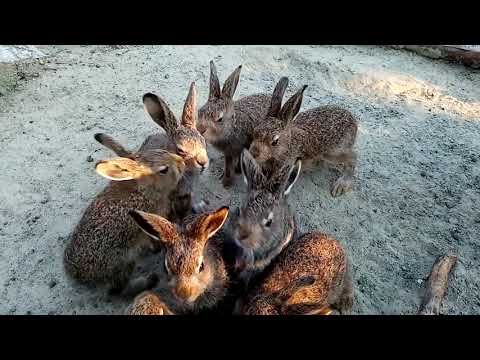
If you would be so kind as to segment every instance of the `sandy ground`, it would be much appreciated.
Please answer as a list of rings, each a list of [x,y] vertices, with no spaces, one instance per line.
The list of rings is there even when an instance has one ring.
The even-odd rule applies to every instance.
[[[319,170],[302,174],[289,199],[303,231],[316,229],[335,235],[348,251],[354,270],[355,314],[414,314],[419,307],[425,280],[437,255],[453,252],[459,256],[442,309],[445,314],[480,314],[480,216],[477,205],[480,201],[480,71],[429,59],[411,53],[382,47],[334,46],[40,46],[41,50],[51,57],[33,63],[38,74],[23,76],[15,90],[0,95],[0,146],[3,159],[0,174],[0,314],[113,314],[122,312],[127,303],[99,292],[72,286],[63,273],[62,254],[69,235],[87,205],[108,182],[94,173],[94,162],[112,154],[94,141],[93,133],[104,132],[118,138],[130,148],[137,148],[147,135],[159,130],[142,109],[141,96],[149,90],[163,96],[176,113],[180,114],[190,81],[196,80],[201,104],[208,95],[209,59],[215,59],[222,83],[239,63],[244,65],[236,96],[272,90],[280,75],[290,77],[289,96],[302,84],[308,84],[302,109],[328,104],[341,104],[358,116],[360,124],[357,148],[359,159],[354,192],[337,199],[330,198],[329,187],[335,175],[331,170]],[[237,204],[246,190],[238,176],[233,191],[224,191],[218,178],[222,167],[222,157],[210,147],[212,162],[209,173],[201,178],[198,193],[211,201],[211,206]]]

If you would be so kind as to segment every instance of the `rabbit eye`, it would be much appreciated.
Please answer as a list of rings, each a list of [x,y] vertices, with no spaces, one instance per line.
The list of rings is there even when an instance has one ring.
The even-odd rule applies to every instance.
[[[199,273],[203,271],[204,269],[204,262],[202,261],[199,268]]]
[[[177,154],[182,157],[186,156],[187,155],[186,151],[182,150],[184,149],[177,148]]]
[[[219,123],[223,121],[223,117],[220,117],[217,121],[218,123],[219,121]]]
[[[274,137],[271,144],[274,146],[278,144],[279,136],[280,135],[278,135],[274,136]]]
[[[167,166],[161,166],[159,172],[162,174],[167,174],[169,169],[169,167]]]

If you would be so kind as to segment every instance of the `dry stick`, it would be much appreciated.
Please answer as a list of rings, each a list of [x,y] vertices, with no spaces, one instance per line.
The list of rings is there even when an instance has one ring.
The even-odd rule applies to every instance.
[[[423,315],[438,315],[440,311],[440,307],[448,285],[448,277],[450,272],[457,260],[457,256],[451,255],[446,255],[442,256],[439,256],[433,266],[431,273],[430,273],[426,287],[426,292],[418,314]]]

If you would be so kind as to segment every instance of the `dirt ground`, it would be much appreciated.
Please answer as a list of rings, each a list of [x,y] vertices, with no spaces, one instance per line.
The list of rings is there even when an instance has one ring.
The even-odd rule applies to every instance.
[[[480,314],[480,214],[477,207],[480,202],[480,71],[419,56],[413,53],[384,47],[342,46],[40,46],[48,56],[32,63],[32,75],[26,66],[24,76],[0,95],[0,145],[2,156],[0,178],[0,314],[119,314],[127,304],[98,291],[73,286],[63,273],[62,256],[69,234],[91,200],[108,182],[94,173],[94,162],[113,155],[93,140],[93,133],[105,132],[119,139],[130,148],[137,148],[147,136],[159,130],[144,111],[141,98],[146,91],[162,95],[176,113],[180,113],[191,81],[196,80],[201,105],[208,95],[209,60],[215,59],[221,83],[240,64],[244,64],[236,97],[258,92],[270,92],[281,75],[291,78],[287,96],[307,83],[302,109],[328,104],[341,104],[358,116],[360,125],[356,148],[359,158],[354,192],[337,199],[330,197],[329,189],[336,173],[326,169],[303,173],[289,197],[302,231],[317,230],[333,234],[348,251],[354,271],[355,299],[354,314],[414,314],[419,306],[426,278],[438,254],[451,253],[459,255],[442,308],[443,314]],[[238,205],[246,188],[238,176],[233,191],[225,191],[218,180],[222,167],[222,157],[210,147],[212,163],[208,172],[201,179],[197,192],[210,200],[211,206]]]

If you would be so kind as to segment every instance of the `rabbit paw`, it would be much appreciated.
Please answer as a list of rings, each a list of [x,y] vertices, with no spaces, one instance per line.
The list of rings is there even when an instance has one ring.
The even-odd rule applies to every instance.
[[[346,177],[342,176],[334,183],[331,190],[331,194],[333,197],[337,197],[346,193],[352,190],[353,186],[353,179],[350,177]]]

